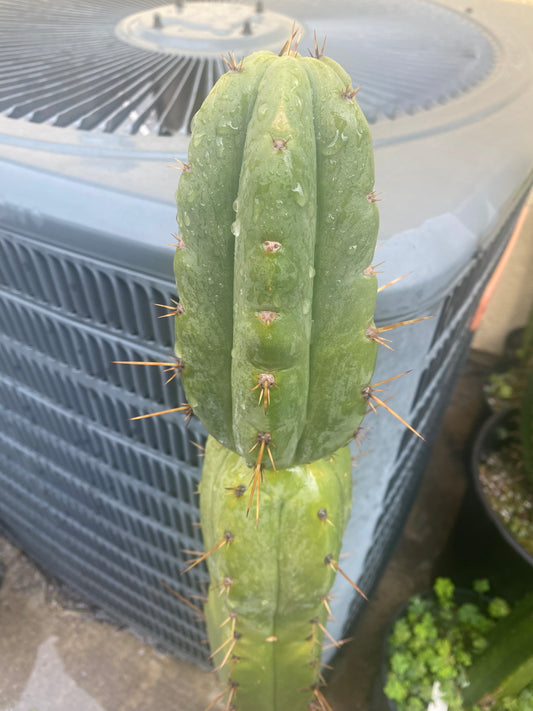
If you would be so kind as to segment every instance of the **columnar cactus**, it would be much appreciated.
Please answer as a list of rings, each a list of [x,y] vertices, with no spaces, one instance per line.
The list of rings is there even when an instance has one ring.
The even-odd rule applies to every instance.
[[[379,337],[373,322],[377,285],[371,261],[378,229],[371,137],[364,117],[355,100],[356,91],[343,69],[316,49],[314,57],[300,57],[289,41],[280,56],[261,51],[238,63],[233,59],[196,116],[187,163],[183,163],[177,195],[179,231],[175,268],[180,303],[176,309],[176,352],[189,405],[209,431],[201,489],[202,526],[211,580],[206,612],[213,657],[226,686],[221,693],[228,710],[251,711],[329,709],[320,689],[320,650],[329,611],[328,597],[351,504],[351,460],[346,444],[351,440],[374,396],[370,385]],[[246,516],[254,501],[254,515]]]

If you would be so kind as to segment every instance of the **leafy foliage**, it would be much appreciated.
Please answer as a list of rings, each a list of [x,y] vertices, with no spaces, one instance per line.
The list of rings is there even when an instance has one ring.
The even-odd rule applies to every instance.
[[[475,581],[473,585],[475,601],[460,602],[460,595],[456,594],[452,581],[446,578],[438,578],[434,585],[434,594],[429,596],[413,596],[404,614],[395,624],[389,639],[389,669],[384,690],[386,695],[395,702],[399,711],[425,711],[432,700],[433,684],[438,681],[443,700],[448,706],[449,711],[465,711],[461,690],[468,686],[468,670],[474,657],[487,647],[487,636],[498,620],[510,613],[509,605],[502,598],[494,598],[487,603],[481,596],[489,592],[490,586],[487,580]],[[533,711],[532,694],[525,689],[518,700],[503,702],[499,709],[493,706],[493,711]]]

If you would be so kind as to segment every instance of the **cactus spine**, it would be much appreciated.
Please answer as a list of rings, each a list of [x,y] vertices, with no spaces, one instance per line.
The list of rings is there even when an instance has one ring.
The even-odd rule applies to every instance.
[[[213,656],[226,686],[222,693],[228,710],[279,711],[329,708],[320,691],[320,649],[328,613],[327,593],[332,583],[351,500],[351,464],[347,447],[367,408],[377,348],[373,320],[377,284],[371,262],[378,228],[371,138],[347,73],[317,50],[315,57],[301,58],[289,42],[281,56],[259,51],[238,64],[233,60],[198,112],[177,194],[180,233],[174,264],[180,302],[176,318],[176,354],[182,362],[182,379],[190,406],[209,431],[201,489],[201,516],[211,581],[206,613]],[[246,517],[253,498],[257,516]]]

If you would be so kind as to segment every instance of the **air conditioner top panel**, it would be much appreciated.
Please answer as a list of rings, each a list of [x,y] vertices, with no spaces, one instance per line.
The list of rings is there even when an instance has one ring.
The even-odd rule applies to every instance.
[[[376,191],[381,192],[380,215],[386,281],[412,269],[412,264],[429,264],[396,288],[394,298],[383,291],[382,308],[393,313],[409,310],[423,293],[430,301],[442,292],[480,245],[492,234],[502,213],[507,213],[532,177],[533,137],[530,124],[533,113],[533,8],[524,4],[487,0],[471,0],[467,14],[462,0],[446,0],[446,7],[427,1],[364,0],[323,4],[315,0],[290,6],[274,0],[267,5],[273,13],[285,14],[291,6],[304,31],[300,49],[314,46],[313,29],[327,35],[328,54],[349,67],[355,85],[369,72],[357,97],[376,95],[396,108],[388,118],[383,111],[371,127],[376,149]],[[171,277],[170,233],[176,230],[174,196],[180,173],[169,168],[174,157],[185,158],[189,137],[184,131],[170,137],[153,132],[122,133],[102,130],[102,126],[84,130],[54,124],[52,119],[39,123],[27,116],[10,117],[0,114],[0,224],[36,234],[74,250],[154,274]],[[12,72],[24,71],[46,87],[51,83],[43,62],[55,52],[56,71],[73,62],[85,66],[77,47],[93,44],[102,63],[111,61],[112,55],[99,49],[99,34],[122,51],[174,62],[178,55],[143,49],[115,38],[114,29],[121,19],[158,6],[145,0],[91,1],[75,5],[49,0],[40,20],[29,0],[4,0],[0,7],[0,34],[10,25],[0,58],[4,65],[1,82],[10,80],[6,64],[11,56]],[[418,99],[424,91],[443,89],[445,76],[456,86],[424,109]],[[41,22],[16,62],[18,48],[26,34],[19,26],[23,15],[30,24]],[[37,57],[29,45],[50,33],[49,50]],[[400,76],[412,83],[411,103],[401,104]],[[55,47],[62,41],[71,49],[58,55]],[[70,32],[60,24],[60,17],[69,17]],[[440,68],[439,78],[421,68]],[[432,27],[432,41],[428,43],[427,28]],[[76,89],[70,84],[64,100]],[[374,25],[373,43],[368,34]],[[41,97],[43,86],[34,91]]]
[[[0,113],[13,119],[109,133],[167,136],[187,132],[193,115],[225,67],[220,55],[232,51],[242,56],[258,49],[280,50],[294,22],[303,35],[300,45],[303,54],[313,47],[313,32],[317,30],[319,46],[327,36],[327,52],[340,62],[361,88],[359,101],[370,123],[430,108],[465,93],[486,77],[494,63],[495,42],[490,33],[471,20],[468,13],[454,13],[424,0],[365,0],[324,3],[318,0],[304,2],[273,0],[258,3],[193,0],[162,5],[152,0],[90,0],[80,3],[51,0],[37,4],[32,0],[4,0],[0,8]]]

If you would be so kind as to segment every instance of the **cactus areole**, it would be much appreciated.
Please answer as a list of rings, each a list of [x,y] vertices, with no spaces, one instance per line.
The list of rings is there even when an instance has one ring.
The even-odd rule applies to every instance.
[[[320,649],[329,612],[328,599],[351,502],[351,462],[347,447],[368,408],[368,392],[376,357],[373,317],[377,288],[375,272],[371,265],[378,226],[371,137],[349,77],[339,65],[316,50],[314,57],[300,57],[288,42],[281,56],[259,51],[239,63],[231,59],[228,71],[217,83],[196,115],[187,162],[183,164],[177,195],[179,231],[175,268],[180,304],[176,311],[176,353],[183,365],[181,375],[188,402],[209,433],[201,488],[201,518],[211,580],[206,615],[214,660],[226,685],[221,695],[229,711],[292,711],[329,708],[320,690]],[[247,517],[254,496],[256,515]]]

